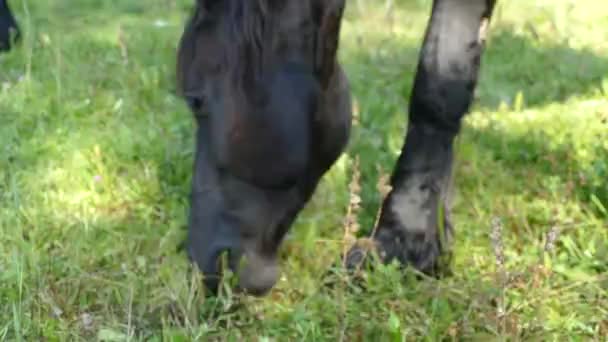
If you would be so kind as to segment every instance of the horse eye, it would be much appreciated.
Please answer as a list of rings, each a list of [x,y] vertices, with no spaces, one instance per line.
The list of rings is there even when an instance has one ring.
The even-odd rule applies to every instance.
[[[203,95],[197,94],[195,95],[187,94],[184,96],[187,104],[191,110],[195,113],[201,113],[204,109],[206,105],[206,101]]]
[[[189,106],[194,110],[198,110],[202,105],[202,100],[198,98],[191,97],[187,97],[186,100]]]

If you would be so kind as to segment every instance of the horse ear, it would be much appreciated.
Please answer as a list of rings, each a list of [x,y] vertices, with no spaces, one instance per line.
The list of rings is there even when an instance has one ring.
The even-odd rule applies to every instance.
[[[327,87],[337,64],[336,60],[340,36],[341,23],[345,6],[345,0],[318,0],[316,5],[317,9],[315,17],[317,18],[318,28],[316,42],[315,68],[321,80],[323,87]]]

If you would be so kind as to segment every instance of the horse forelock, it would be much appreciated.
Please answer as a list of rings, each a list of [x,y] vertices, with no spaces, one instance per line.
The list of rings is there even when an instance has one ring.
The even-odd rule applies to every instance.
[[[258,78],[266,63],[269,55],[265,49],[271,48],[272,36],[272,14],[269,5],[269,0],[229,0],[230,3],[227,15],[227,23],[230,37],[225,42],[226,55],[228,64],[235,72],[234,76],[238,82],[247,79],[254,80]]]

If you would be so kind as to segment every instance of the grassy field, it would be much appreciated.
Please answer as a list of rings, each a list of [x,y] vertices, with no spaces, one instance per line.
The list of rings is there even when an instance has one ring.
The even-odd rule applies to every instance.
[[[456,229],[454,276],[441,280],[417,280],[389,265],[369,273],[365,292],[342,281],[332,289],[321,287],[323,273],[340,257],[344,241],[344,223],[355,159],[359,159],[362,206],[357,214],[362,234],[372,226],[382,197],[376,187],[379,177],[390,171],[401,147],[406,121],[406,107],[430,0],[397,1],[388,10],[380,0],[349,0],[340,54],[353,86],[356,118],[350,147],[324,180],[282,249],[282,278],[268,298],[242,298],[228,294],[207,300],[178,247],[185,235],[193,144],[194,123],[185,105],[173,95],[175,50],[191,1],[187,0],[62,0],[34,1],[10,0],[25,33],[22,47],[0,58],[0,340],[54,341],[77,340],[171,340],[283,341],[536,340],[606,341],[608,332],[608,3],[589,0],[502,1],[496,10],[475,104],[458,140],[453,213]]]

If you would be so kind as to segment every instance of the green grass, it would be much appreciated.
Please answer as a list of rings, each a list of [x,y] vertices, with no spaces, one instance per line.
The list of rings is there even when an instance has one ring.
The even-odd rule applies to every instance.
[[[373,225],[381,197],[375,186],[381,173],[390,172],[400,149],[406,124],[406,107],[430,0],[398,1],[389,15],[379,0],[348,1],[340,55],[353,85],[357,117],[348,151],[334,166],[297,222],[282,250],[283,277],[268,297],[258,299],[226,295],[216,300],[206,299],[183,254],[175,251],[185,235],[193,144],[193,119],[184,104],[173,95],[175,48],[191,1],[82,0],[16,1],[11,2],[25,33],[22,47],[0,58],[0,340],[116,340],[252,340],[256,341],[379,340],[606,340],[608,333],[608,4],[590,0],[503,1],[496,10],[475,104],[458,140],[453,210],[457,230],[454,275],[446,279],[417,281],[388,265],[370,273],[365,293],[342,282],[332,289],[321,288],[322,275],[341,255],[353,160],[360,158],[362,210],[357,215],[363,232]],[[554,226],[561,231],[552,249],[544,253],[547,235]],[[497,266],[494,248],[504,249],[504,269]],[[499,228],[492,226],[493,217],[502,220]],[[492,230],[502,239],[492,242]]]

